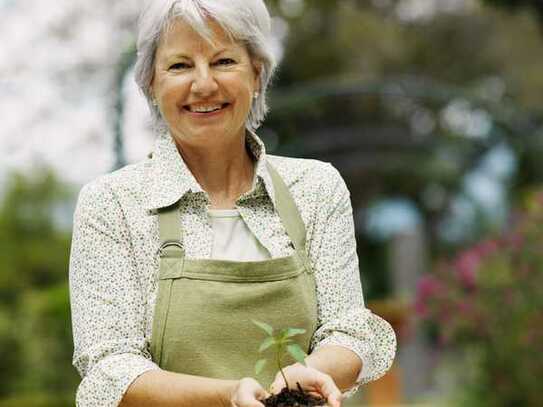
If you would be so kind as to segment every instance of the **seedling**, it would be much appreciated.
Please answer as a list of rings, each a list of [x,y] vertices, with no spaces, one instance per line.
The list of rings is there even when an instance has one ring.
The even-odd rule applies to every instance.
[[[268,335],[262,342],[259,348],[259,353],[263,352],[271,347],[275,349],[275,359],[278,368],[285,382],[287,389],[291,389],[290,388],[285,375],[282,369],[282,362],[288,353],[298,362],[305,366],[305,359],[307,355],[298,344],[294,342],[293,337],[307,332],[303,329],[295,328],[287,328],[280,330],[277,335],[273,335],[273,328],[269,325],[265,323],[253,320],[251,321],[264,331]],[[263,358],[258,360],[255,365],[255,374],[260,374],[267,363],[267,359]]]

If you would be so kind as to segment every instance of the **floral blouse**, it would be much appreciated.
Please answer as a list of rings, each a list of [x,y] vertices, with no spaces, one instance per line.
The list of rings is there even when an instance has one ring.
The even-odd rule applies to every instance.
[[[75,214],[69,273],[74,345],[73,363],[82,377],[76,396],[77,405],[83,407],[113,407],[118,405],[130,384],[144,372],[160,368],[152,361],[149,348],[157,285],[159,236],[156,209],[181,201],[181,208],[185,250],[187,258],[211,258],[213,232],[207,212],[209,199],[183,161],[170,135],[166,133],[157,137],[154,154],[145,160],[101,177],[83,187],[80,193]],[[323,345],[338,345],[350,349],[361,358],[363,365],[357,384],[347,395],[353,394],[359,385],[379,378],[389,369],[395,356],[396,338],[389,324],[365,308],[360,279],[350,195],[340,174],[330,164],[315,160],[267,155],[262,141],[253,133],[247,133],[247,145],[255,160],[255,175],[251,190],[239,198],[236,205],[248,227],[273,258],[292,255],[293,248],[274,208],[274,190],[264,162],[268,159],[286,183],[299,209],[307,231],[307,252],[316,276],[318,325],[311,344],[311,352]]]

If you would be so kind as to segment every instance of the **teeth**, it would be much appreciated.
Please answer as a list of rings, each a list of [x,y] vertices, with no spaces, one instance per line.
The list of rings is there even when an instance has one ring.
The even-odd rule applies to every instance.
[[[191,106],[190,109],[192,112],[205,113],[212,112],[221,109],[222,106],[220,105],[215,105],[213,106],[201,106],[195,107]]]

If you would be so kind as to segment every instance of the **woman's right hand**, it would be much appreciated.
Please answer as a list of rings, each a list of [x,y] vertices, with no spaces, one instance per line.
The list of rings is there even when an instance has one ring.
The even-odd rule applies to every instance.
[[[270,393],[265,390],[255,379],[248,377],[239,380],[233,390],[230,399],[230,407],[264,407],[264,404],[259,401],[264,399],[270,396]]]

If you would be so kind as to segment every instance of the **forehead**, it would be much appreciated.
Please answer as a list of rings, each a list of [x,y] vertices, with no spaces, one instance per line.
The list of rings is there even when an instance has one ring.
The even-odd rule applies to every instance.
[[[210,37],[204,37],[187,23],[181,19],[175,19],[167,27],[161,37],[158,49],[158,53],[212,53],[219,49],[238,49],[242,47],[242,44],[234,40],[219,24],[212,20],[207,20],[207,26],[210,33]]]

